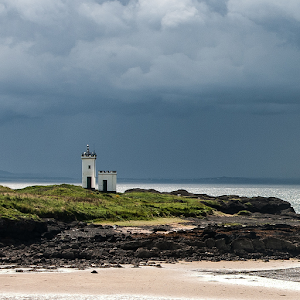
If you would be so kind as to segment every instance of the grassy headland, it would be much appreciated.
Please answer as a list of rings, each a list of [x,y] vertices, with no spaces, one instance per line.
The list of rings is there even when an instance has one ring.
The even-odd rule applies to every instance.
[[[32,219],[49,218],[53,218],[63,221],[71,221],[75,220],[101,222],[106,221],[151,220],[158,218],[181,217],[185,218],[190,217],[201,217],[212,213],[213,209],[205,204],[199,199],[178,196],[166,194],[158,194],[147,192],[136,192],[117,194],[101,193],[84,189],[78,186],[64,184],[60,185],[40,186],[27,187],[23,189],[13,190],[6,187],[0,186],[0,218],[28,218]]]

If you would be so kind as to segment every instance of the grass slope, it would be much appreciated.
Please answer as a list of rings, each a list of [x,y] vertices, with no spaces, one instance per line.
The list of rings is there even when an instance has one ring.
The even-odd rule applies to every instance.
[[[54,218],[58,220],[67,221],[79,220],[86,221],[110,221],[139,220],[152,220],[156,218],[183,217],[201,217],[206,215],[212,213],[212,208],[205,205],[198,199],[187,198],[164,194],[144,193],[137,193],[111,194],[101,193],[84,189],[78,186],[63,184],[62,185],[40,186],[33,186],[18,190],[13,190],[0,185],[0,217],[5,218],[31,218],[35,219],[44,218]]]

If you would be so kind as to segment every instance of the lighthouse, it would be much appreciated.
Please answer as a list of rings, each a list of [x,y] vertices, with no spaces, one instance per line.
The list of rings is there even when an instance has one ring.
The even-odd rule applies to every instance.
[[[96,187],[96,158],[97,156],[95,152],[90,152],[89,147],[89,145],[87,145],[87,149],[85,153],[84,151],[81,156],[82,162],[82,187],[84,188],[91,189],[95,189]]]

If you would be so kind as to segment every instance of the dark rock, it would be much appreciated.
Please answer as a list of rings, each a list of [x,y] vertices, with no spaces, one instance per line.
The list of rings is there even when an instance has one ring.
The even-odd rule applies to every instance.
[[[19,235],[5,236],[0,232],[1,243],[0,244],[0,264],[15,264],[19,266],[28,266],[33,265],[46,267],[55,265],[57,267],[68,265],[78,268],[108,266],[112,267],[122,264],[135,262],[136,266],[146,263],[149,259],[157,261],[174,262],[178,260],[185,260],[189,261],[202,260],[217,261],[221,260],[270,259],[287,259],[291,257],[300,258],[300,228],[298,219],[291,216],[283,216],[278,208],[274,210],[277,214],[269,214],[253,213],[251,218],[236,215],[226,219],[226,224],[235,223],[246,224],[236,226],[230,225],[222,226],[221,222],[226,217],[209,216],[204,219],[191,219],[196,227],[192,230],[183,230],[173,231],[171,227],[165,226],[148,227],[151,233],[140,233],[134,234],[121,232],[120,227],[89,225],[74,222],[68,224],[49,219],[44,222],[47,226],[45,231],[37,234],[35,229],[26,229],[25,238],[19,238]],[[222,196],[222,198],[211,202],[229,202],[242,204],[249,209],[254,209],[250,198],[231,196]],[[265,200],[259,199],[252,199],[261,204],[261,210]],[[272,207],[276,206],[277,200],[271,200]],[[36,232],[28,235],[27,232]],[[221,224],[212,226],[208,224]],[[278,206],[282,204],[280,199]]]
[[[216,235],[216,230],[212,227],[210,226],[204,229],[202,234],[204,238],[205,239],[210,238],[214,238]]]
[[[236,214],[242,211],[248,211],[252,213],[273,214],[295,215],[295,211],[291,206],[289,202],[273,197],[265,198],[267,197],[258,197],[248,198],[236,196],[221,196],[215,198],[213,202],[202,201],[207,205],[227,214]]]
[[[94,235],[94,240],[97,242],[102,242],[107,240],[111,237],[104,234],[100,234],[98,233]]]
[[[213,248],[215,245],[215,240],[211,238],[208,238],[205,242],[206,247],[211,248]]]
[[[73,243],[75,244],[71,244],[70,247],[70,248],[75,249],[79,249],[80,247],[81,246],[77,243]]]
[[[257,239],[253,239],[252,242],[253,247],[255,251],[260,251],[265,250],[265,243],[261,240]]]
[[[150,251],[151,253],[151,257],[154,257],[159,256],[160,252],[160,251],[157,247],[153,247]]]
[[[47,230],[47,232],[43,233],[43,237],[48,239],[52,239],[54,237],[63,230],[58,226],[48,225]]]
[[[147,242],[143,241],[135,240],[137,241],[132,241],[126,242],[119,246],[123,249],[126,250],[135,250],[139,248],[144,247],[148,244]]]
[[[215,241],[215,247],[219,249],[219,250],[228,251],[231,249],[230,245],[226,244],[226,242],[225,238],[222,238]]]
[[[283,248],[289,251],[296,251],[296,245],[289,241],[284,241],[283,246]]]
[[[157,226],[152,229],[153,232],[165,232],[170,230],[170,226],[166,225],[161,225],[163,226]]]
[[[172,242],[174,241],[169,241],[165,239],[161,239],[163,240],[160,240],[154,243],[154,247],[156,247],[160,250],[175,250],[179,248],[180,246],[176,243]]]
[[[230,239],[230,238],[227,234],[221,233],[216,233],[214,237],[216,240],[219,239],[220,239],[224,238],[226,242],[227,244],[228,242]]]
[[[47,231],[47,223],[42,221],[29,220],[25,219],[13,220],[0,218],[0,234],[1,238],[4,238],[17,239],[22,241],[30,239],[40,238],[42,234],[43,233]]]
[[[297,247],[296,245],[289,241],[285,241],[285,240],[273,237],[267,237],[269,238],[265,238],[263,241],[265,245],[266,249],[277,250],[281,250],[296,251]]]
[[[45,258],[49,258],[53,255],[53,251],[49,250],[46,250],[43,254],[43,255]]]
[[[93,256],[91,251],[81,251],[83,252],[79,252],[78,256],[79,258],[88,259],[88,260],[92,258],[92,256]]]
[[[135,256],[139,258],[150,258],[152,255],[151,251],[147,250],[149,249],[143,248],[138,248],[135,253]]]
[[[129,189],[124,192],[125,193],[140,192],[147,192],[160,194],[160,192],[153,189],[147,189],[133,188],[134,189]]]
[[[65,251],[61,253],[61,257],[67,259],[73,260],[75,257],[74,252],[72,251]]]
[[[277,250],[281,250],[283,249],[284,241],[280,239],[273,237],[268,237],[264,239],[263,240],[266,249]]]
[[[201,249],[205,247],[206,247],[206,246],[205,242],[197,240],[189,240],[185,242],[187,245],[193,246]]]
[[[183,189],[178,189],[180,190],[173,191],[168,194],[174,195],[185,196],[194,196],[194,194],[190,193],[187,191]]]
[[[291,206],[289,202],[282,200],[278,198],[272,197],[267,198],[263,197],[253,197],[255,198],[251,198],[248,202],[251,204],[252,208],[250,206],[249,210],[253,212],[256,212],[272,214],[279,214],[284,211],[285,212],[289,211],[290,212],[295,212],[293,208]]]
[[[246,238],[240,238],[235,240],[234,240],[231,245],[233,250],[237,251],[241,251],[241,250],[249,252],[252,252],[254,250],[253,245],[251,240]]]

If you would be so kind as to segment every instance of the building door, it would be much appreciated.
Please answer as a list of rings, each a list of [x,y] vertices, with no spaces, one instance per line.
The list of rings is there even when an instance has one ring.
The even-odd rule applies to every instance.
[[[103,192],[107,192],[107,180],[103,180]]]
[[[91,177],[87,177],[87,189],[91,189]]]

